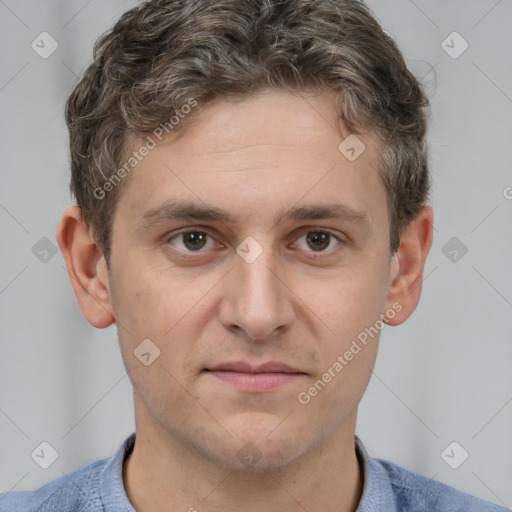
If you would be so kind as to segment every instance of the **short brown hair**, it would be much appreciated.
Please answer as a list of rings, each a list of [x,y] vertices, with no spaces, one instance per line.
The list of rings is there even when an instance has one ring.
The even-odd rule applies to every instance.
[[[366,5],[361,0],[149,0],[123,14],[117,23],[95,43],[93,60],[66,102],[66,120],[70,135],[71,163],[71,188],[86,224],[92,226],[96,243],[102,248],[108,265],[115,207],[121,186],[109,186],[108,194],[97,192],[120,170],[130,136],[146,136],[169,121],[171,115],[193,99],[203,104],[215,98],[245,98],[266,89],[323,91],[337,94],[340,118],[352,133],[361,134],[363,129],[374,130],[381,143],[379,170],[387,191],[390,223],[390,253],[398,249],[402,230],[427,202],[430,184],[426,135],[428,101],[421,85],[409,70],[397,45],[383,30]]]

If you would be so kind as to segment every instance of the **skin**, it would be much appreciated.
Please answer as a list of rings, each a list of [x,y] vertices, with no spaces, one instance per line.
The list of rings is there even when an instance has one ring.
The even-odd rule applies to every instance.
[[[123,360],[133,385],[137,437],[134,451],[123,467],[123,478],[127,495],[137,511],[306,511],[353,512],[360,501],[364,480],[355,451],[354,437],[358,405],[368,384],[378,351],[377,335],[307,404],[299,403],[298,394],[309,389],[350,346],[360,332],[384,316],[386,324],[397,325],[408,319],[418,303],[425,260],[432,242],[433,210],[427,205],[404,230],[398,252],[390,255],[387,197],[377,170],[379,142],[371,132],[358,136],[367,148],[353,163],[337,149],[350,132],[336,121],[334,96],[322,94],[306,98],[287,92],[268,91],[240,102],[217,99],[201,108],[179,133],[170,134],[140,162],[123,185],[114,218],[110,272],[76,205],[63,212],[57,236],[81,311],[89,323],[101,329],[116,321]],[[283,361],[305,373],[271,392],[246,392],[222,381],[203,369],[225,362],[245,360],[257,364],[272,360]],[[140,229],[143,213],[173,199],[217,206],[239,216],[239,222],[167,220]],[[365,214],[366,222],[337,219],[277,220],[278,214],[295,206],[341,203]],[[133,353],[143,339],[150,339],[160,349],[160,356],[147,367]],[[250,235],[264,252],[249,264],[235,250]],[[195,251],[189,239],[173,235],[184,227],[208,234],[207,243]],[[243,465],[237,453],[250,441],[262,456],[251,468]],[[334,234],[319,250],[306,236],[319,228]],[[133,149],[145,141],[133,140]]]

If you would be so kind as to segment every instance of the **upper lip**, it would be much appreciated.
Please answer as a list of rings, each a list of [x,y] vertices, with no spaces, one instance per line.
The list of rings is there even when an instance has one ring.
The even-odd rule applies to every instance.
[[[281,373],[305,373],[298,369],[278,361],[270,361],[259,365],[255,365],[244,361],[236,361],[232,362],[226,362],[213,367],[206,368],[206,370],[215,371],[231,371],[247,373],[268,373],[272,372]]]

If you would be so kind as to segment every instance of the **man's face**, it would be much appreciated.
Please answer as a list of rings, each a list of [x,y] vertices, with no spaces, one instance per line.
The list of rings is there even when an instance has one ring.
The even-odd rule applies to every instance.
[[[307,391],[346,353],[360,332],[375,325],[389,306],[387,296],[390,278],[389,230],[385,189],[377,173],[378,150],[375,136],[359,136],[367,149],[352,162],[337,148],[350,132],[337,130],[334,96],[301,97],[281,92],[273,92],[239,102],[220,100],[207,104],[181,134],[168,136],[137,165],[121,193],[114,220],[111,260],[110,292],[123,358],[134,387],[137,427],[150,429],[171,443],[178,443],[225,467],[240,468],[240,451],[249,441],[262,453],[259,469],[276,469],[294,460],[337,433],[353,429],[358,404],[366,388],[376,356],[378,335],[369,340],[330,380],[316,395]],[[282,362],[302,372],[272,381],[263,375],[246,384],[229,380],[235,373],[207,371],[220,364],[242,361],[254,366],[271,361]],[[225,211],[232,219],[176,219],[161,207],[177,202]],[[159,348],[160,356],[146,367],[133,352],[147,338]],[[315,218],[306,208],[330,208],[339,205],[340,217]],[[287,211],[300,208],[306,216],[287,216]],[[140,147],[145,140],[137,140],[132,149]]]

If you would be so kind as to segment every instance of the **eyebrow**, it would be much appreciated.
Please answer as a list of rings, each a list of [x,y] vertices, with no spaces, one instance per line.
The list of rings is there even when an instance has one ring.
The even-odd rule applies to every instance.
[[[147,229],[159,224],[173,220],[217,221],[227,224],[237,225],[240,221],[240,217],[217,207],[205,204],[200,204],[188,201],[174,201],[162,204],[143,213],[142,218],[136,229],[141,230]],[[276,215],[275,223],[285,220],[293,221],[302,220],[329,219],[340,219],[359,224],[367,224],[368,216],[366,212],[354,209],[340,203],[333,204],[309,205],[294,207],[288,210],[282,210]]]

